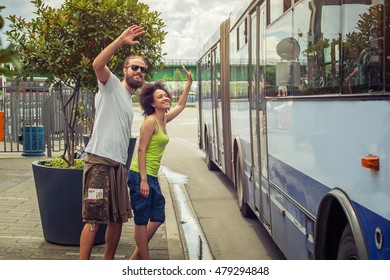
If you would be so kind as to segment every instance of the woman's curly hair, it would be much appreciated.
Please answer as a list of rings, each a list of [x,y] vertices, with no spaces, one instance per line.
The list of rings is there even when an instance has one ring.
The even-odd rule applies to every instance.
[[[152,105],[154,102],[154,92],[159,89],[162,90],[167,93],[168,96],[170,100],[172,100],[172,96],[170,92],[168,91],[164,82],[162,81],[157,81],[153,83],[148,83],[143,86],[139,97],[140,105],[144,112],[143,113],[144,116],[148,116],[154,113],[155,109]]]

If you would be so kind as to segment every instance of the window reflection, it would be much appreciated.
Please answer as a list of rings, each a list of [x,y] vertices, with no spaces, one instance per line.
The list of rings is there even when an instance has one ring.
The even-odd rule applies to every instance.
[[[239,28],[230,32],[230,99],[249,99],[248,88],[248,66],[249,59],[248,55],[247,24],[247,20],[243,20],[239,25]]]
[[[350,0],[346,1],[332,0],[303,0],[295,4],[292,10],[288,11],[268,26],[266,37],[266,59],[265,63],[266,71],[266,96],[287,96],[333,94],[353,94],[378,92],[383,90],[384,80],[384,19],[384,0]],[[276,1],[270,6],[279,11],[280,4],[284,1]],[[282,55],[277,51],[277,47],[282,48]],[[298,54],[294,56],[298,48]]]
[[[289,95],[287,86],[291,79],[290,70],[290,66],[294,61],[292,57],[287,53],[295,51],[289,49],[289,45],[287,41],[288,46],[280,48],[280,41],[283,45],[283,40],[287,38],[291,38],[292,30],[292,11],[290,11],[273,24],[269,26],[266,32],[265,77],[265,91],[267,96]]]

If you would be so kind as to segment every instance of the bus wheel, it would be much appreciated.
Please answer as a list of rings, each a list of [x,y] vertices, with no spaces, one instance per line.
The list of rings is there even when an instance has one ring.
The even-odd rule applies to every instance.
[[[339,260],[359,260],[358,250],[356,244],[355,240],[351,227],[348,222],[348,224],[344,228],[340,243],[339,244],[337,258]]]
[[[241,160],[237,158],[235,166],[236,179],[235,182],[236,183],[235,188],[236,186],[238,205],[242,215],[245,217],[250,217],[252,212],[248,205],[245,201],[244,188],[242,177]]]

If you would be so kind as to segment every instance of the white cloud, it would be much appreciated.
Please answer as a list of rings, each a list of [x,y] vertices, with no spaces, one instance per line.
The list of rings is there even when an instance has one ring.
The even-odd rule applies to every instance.
[[[167,54],[167,58],[171,58],[194,59],[198,58],[199,53],[205,43],[218,28],[221,22],[228,18],[230,13],[239,0],[171,0],[167,1],[145,0],[140,1],[149,5],[152,10],[159,11],[166,25],[167,36],[165,42],[164,49]]]
[[[151,10],[161,13],[161,17],[166,25],[165,29],[168,33],[165,39],[165,43],[163,49],[167,54],[166,59],[197,59],[200,51],[204,44],[217,29],[222,21],[228,18],[229,14],[240,0],[140,0],[140,2],[147,4]],[[6,6],[6,9],[2,10],[1,14],[4,18],[12,14],[29,19],[34,16],[35,7],[30,2],[30,0],[2,0],[1,5]],[[54,7],[59,7],[63,1],[61,0],[44,0],[44,2]],[[6,43],[5,37],[2,33],[1,39],[4,47]],[[1,31],[6,32],[6,27]]]

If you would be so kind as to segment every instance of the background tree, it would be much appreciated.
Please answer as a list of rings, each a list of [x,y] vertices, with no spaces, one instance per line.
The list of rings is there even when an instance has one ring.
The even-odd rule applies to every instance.
[[[2,47],[2,43],[0,38],[0,64],[7,63],[11,63],[17,67],[21,66],[20,65],[19,60],[18,62],[17,56],[13,49],[11,45],[4,49]],[[0,74],[9,75],[10,71],[5,67],[1,67],[0,65]],[[0,14],[0,29],[2,29],[4,25],[4,20],[2,16]],[[7,8],[4,6],[0,6],[0,12],[5,8]]]
[[[173,95],[174,101],[177,102],[177,101],[180,97],[183,89],[183,81],[187,80],[186,79],[183,75],[181,71],[177,68],[176,68],[173,74],[173,80],[175,85]]]
[[[75,127],[79,110],[79,93],[81,89],[93,93],[97,93],[97,81],[93,71],[92,64],[95,57],[127,28],[134,24],[143,26],[147,33],[138,39],[142,44],[132,46],[126,45],[119,49],[110,62],[109,67],[118,77],[122,77],[123,59],[130,54],[137,54],[145,57],[150,70],[149,79],[153,71],[163,68],[162,58],[165,54],[161,52],[166,33],[163,29],[165,23],[159,18],[160,13],[150,10],[148,6],[135,0],[66,0],[60,7],[56,9],[42,3],[42,0],[30,1],[35,5],[37,17],[28,22],[23,18],[12,16],[8,18],[11,23],[7,34],[11,42],[15,44],[21,60],[24,66],[22,74],[33,73],[48,76],[50,84],[55,82],[58,86],[65,85],[73,89],[73,96],[66,101],[61,93],[65,121],[65,149],[62,157],[68,162],[69,166],[74,165],[75,143]]]

